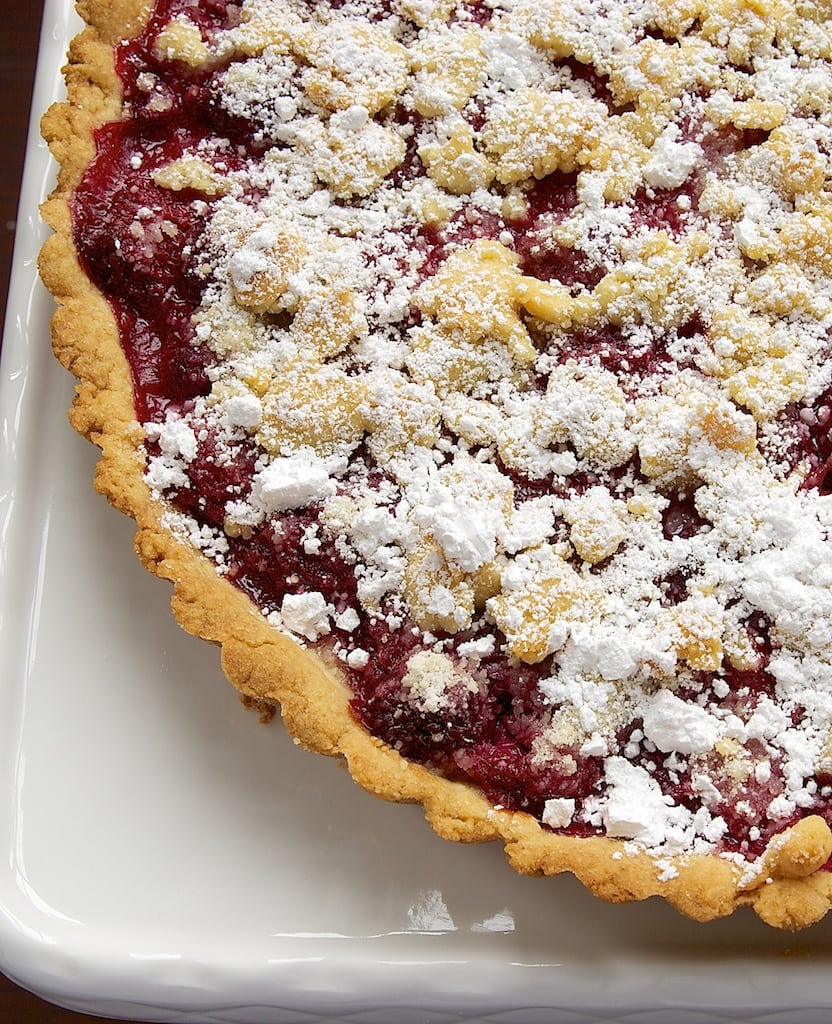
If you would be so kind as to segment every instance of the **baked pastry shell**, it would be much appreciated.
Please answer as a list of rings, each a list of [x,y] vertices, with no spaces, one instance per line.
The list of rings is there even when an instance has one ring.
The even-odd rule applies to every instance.
[[[52,343],[57,358],[78,380],[69,419],[73,428],[101,449],[94,486],[113,506],[136,521],[135,550],[149,572],[172,583],[172,611],[184,631],[221,646],[223,670],[244,701],[268,717],[277,708],[294,740],[312,751],[344,759],[356,784],[383,800],[420,803],[432,828],[445,839],[460,842],[502,841],[511,866],[523,874],[547,876],[570,871],[595,895],[614,904],[660,896],[693,920],[710,921],[748,904],[767,924],[784,929],[804,928],[825,916],[832,900],[832,873],[823,869],[832,854],[832,834],[822,817],[811,815],[771,841],[758,871],[750,872],[715,854],[657,859],[619,839],[562,835],[545,829],[532,816],[492,806],[475,787],[447,779],[404,758],[369,733],[351,716],[350,693],[336,664],[273,629],[248,597],[217,573],[204,557],[171,534],[163,524],[165,505],[154,499],[144,479],[143,432],[135,415],[130,371],[109,302],[92,284],[79,263],[72,236],[70,197],[95,153],[95,130],[122,115],[120,85],[112,57],[116,43],[142,30],[152,6],[143,0],[88,0],[77,7],[88,26],[71,44],[66,70],[67,100],[52,107],[43,118],[42,132],[59,167],[56,189],[42,207],[42,216],[54,232],[41,251],[38,271],[58,305],[52,323]]]

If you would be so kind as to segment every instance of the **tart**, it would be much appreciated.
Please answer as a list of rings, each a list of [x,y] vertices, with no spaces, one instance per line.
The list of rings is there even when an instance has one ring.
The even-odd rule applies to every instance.
[[[827,0],[590,0],[572,5],[536,0],[84,0],[85,31],[73,41],[66,70],[68,100],[47,112],[42,128],[61,169],[43,216],[55,231],[41,253],[41,275],[58,302],[52,336],[57,357],[79,380],[70,422],[102,449],[96,487],[137,522],[136,552],[150,571],[173,582],[173,612],[186,631],[222,645],[222,667],[245,701],[268,717],[277,707],[298,744],[345,759],[359,785],[387,800],[420,802],[437,833],[457,841],[501,840],[515,869],[540,876],[572,871],[598,897],[619,903],[659,895],[695,920],[715,919],[748,904],[771,926],[799,929],[823,917],[832,898],[832,475],[832,33]]]

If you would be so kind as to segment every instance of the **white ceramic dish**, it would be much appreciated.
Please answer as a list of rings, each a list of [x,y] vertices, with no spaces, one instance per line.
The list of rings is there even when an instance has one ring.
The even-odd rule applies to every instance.
[[[0,970],[48,1000],[85,1012],[156,1021],[406,1024],[468,1021],[533,1024],[775,1022],[826,1024],[832,1012],[832,919],[797,937],[772,932],[747,913],[704,927],[685,921],[661,903],[612,908],[593,899],[570,878],[535,880],[516,877],[496,846],[462,847],[436,839],[415,807],[385,805],[359,791],[337,764],[295,749],[278,723],[265,728],[240,705],[221,675],[215,650],[180,633],[168,612],[165,585],[146,575],[132,556],[130,525],[92,492],[95,451],[65,424],[72,383],[51,357],[47,336],[51,302],[37,282],[34,262],[43,234],[35,208],[50,184],[51,164],[36,131],[37,114],[60,92],[59,68],[75,20],[65,0],[47,0],[0,385]]]

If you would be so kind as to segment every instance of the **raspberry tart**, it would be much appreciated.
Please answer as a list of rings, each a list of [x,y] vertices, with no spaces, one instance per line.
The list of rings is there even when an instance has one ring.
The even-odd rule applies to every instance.
[[[185,630],[222,645],[223,668],[246,702],[268,715],[278,708],[299,744],[345,758],[357,783],[384,799],[422,802],[431,826],[453,841],[501,840],[517,871],[549,875],[569,870],[602,899],[625,902],[659,894],[693,919],[712,920],[747,904],[774,927],[801,928],[823,917],[832,897],[832,361],[832,31],[827,0],[588,0],[568,6],[546,0],[83,0],[86,29],[72,44],[66,75],[69,100],[47,113],[43,128],[61,171],[43,214],[55,232],[42,252],[41,275],[56,298],[55,353],[79,381],[70,421],[102,449],[96,487],[138,523],[136,550],[149,570],[174,583],[173,610]]]

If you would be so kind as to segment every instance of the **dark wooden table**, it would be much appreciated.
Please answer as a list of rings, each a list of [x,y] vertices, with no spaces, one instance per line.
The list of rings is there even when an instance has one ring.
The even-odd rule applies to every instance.
[[[26,3],[5,2],[3,13],[4,26],[0,36],[0,137],[4,142],[4,151],[0,166],[0,293],[2,300],[0,307],[4,321],[19,188],[21,175],[42,6],[42,0],[27,0]]]
[[[0,338],[4,321],[18,200],[42,7],[42,0],[7,0],[3,5],[3,27],[0,38],[0,137],[3,141],[3,155],[0,161],[0,316]],[[95,1021],[101,1024],[102,1019],[76,1014],[53,1006],[17,987],[0,974],[0,1024],[82,1024]]]

